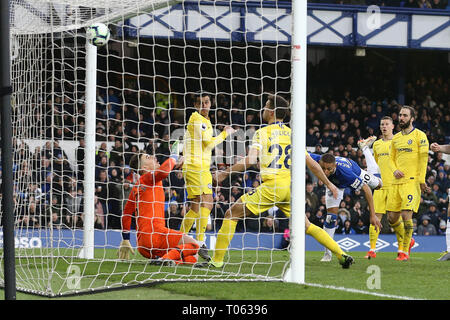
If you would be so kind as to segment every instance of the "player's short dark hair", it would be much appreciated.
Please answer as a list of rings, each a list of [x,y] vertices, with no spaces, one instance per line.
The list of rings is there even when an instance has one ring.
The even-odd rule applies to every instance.
[[[200,98],[208,96],[212,103],[213,98],[213,94],[209,92],[198,92],[197,95],[197,99],[202,99]]]
[[[288,115],[290,110],[289,102],[281,96],[279,95],[269,95],[268,98],[269,104],[272,110],[275,110],[275,118],[284,120]]]
[[[400,110],[402,109],[406,109],[410,111],[410,116],[414,118],[415,120],[416,118],[416,113],[414,108],[410,106],[405,105],[401,107]]]
[[[322,155],[320,159],[322,161],[325,163],[335,163],[336,159],[335,161],[335,156],[333,154],[329,153],[326,153]]]
[[[392,124],[394,122],[392,118],[393,117],[388,116],[384,116],[380,119],[383,120],[390,120]]]

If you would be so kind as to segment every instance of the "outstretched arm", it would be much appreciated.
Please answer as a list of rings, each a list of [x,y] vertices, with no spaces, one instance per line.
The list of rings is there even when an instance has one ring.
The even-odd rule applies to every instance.
[[[366,184],[364,184],[362,188],[363,192],[364,190],[365,197],[368,203],[370,214],[370,223],[374,226],[376,231],[380,231],[382,227],[381,223],[375,213],[373,197],[371,188]]]
[[[244,171],[248,168],[256,164],[258,158],[259,150],[253,147],[250,147],[249,154],[244,158],[235,164],[229,167],[225,170],[218,173],[217,174],[215,178],[216,182],[218,183],[222,182],[225,178],[234,172],[240,172]]]
[[[440,145],[436,143],[432,143],[430,146],[431,150],[434,152],[442,152],[448,154],[450,154],[450,144],[444,145]]]
[[[226,139],[228,135],[232,134],[236,131],[231,127],[227,125],[222,132],[214,138],[208,131],[201,131],[203,147],[212,149],[213,148],[217,145],[222,142]]]
[[[333,198],[337,199],[338,195],[338,189],[326,176],[319,164],[307,153],[306,154],[306,163],[307,167],[311,170],[316,177],[324,183],[333,194]]]
[[[156,170],[152,172],[149,172],[145,174],[141,177],[141,183],[144,185],[150,186],[166,178],[174,167],[176,163],[176,161],[174,158],[170,157]]]

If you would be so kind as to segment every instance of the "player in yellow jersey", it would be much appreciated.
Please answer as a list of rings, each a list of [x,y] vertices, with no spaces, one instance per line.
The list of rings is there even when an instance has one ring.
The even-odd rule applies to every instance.
[[[193,224],[196,220],[196,239],[199,243],[201,248],[206,248],[204,235],[207,225],[209,216],[213,206],[211,165],[211,158],[214,147],[225,140],[227,136],[235,132],[235,130],[229,126],[225,127],[223,131],[217,136],[213,138],[213,129],[209,117],[209,113],[211,105],[211,95],[206,93],[197,97],[195,108],[198,110],[192,114],[188,122],[184,137],[183,154],[185,161],[182,168],[187,192],[187,197],[191,204],[190,209],[184,217],[181,226],[180,231],[187,233],[191,230]],[[208,259],[210,257],[206,256],[202,258]]]
[[[392,190],[388,195],[386,208],[389,221],[398,221],[401,214],[404,226],[403,252],[400,253],[396,260],[405,261],[409,260],[409,254],[408,250],[410,246],[413,230],[413,226],[412,217],[413,211],[418,209],[421,198],[421,191],[424,192],[430,190],[425,181],[428,158],[429,143],[426,134],[412,125],[415,118],[415,110],[409,106],[404,106],[400,109],[399,116],[399,124],[401,131],[394,135],[391,143],[390,162],[390,168],[393,173]]]
[[[386,213],[386,205],[387,197],[392,189],[392,181],[394,177],[390,167],[390,152],[391,142],[394,135],[393,132],[395,127],[392,118],[388,116],[384,116],[380,121],[381,139],[377,140],[375,136],[370,137],[364,140],[359,141],[358,145],[363,152],[366,160],[367,171],[377,176],[381,177],[383,184],[381,188],[374,190],[373,196],[375,213],[381,222],[382,215]],[[402,218],[399,216],[397,221],[389,221],[390,225],[394,230],[397,237],[398,249],[398,253],[403,252],[403,244],[404,230]],[[364,258],[376,258],[376,245],[380,230],[376,230],[375,226],[371,224],[369,228],[369,235],[370,249]],[[369,148],[373,143],[373,156]]]
[[[263,113],[263,119],[268,125],[256,131],[253,138],[249,153],[244,159],[225,170],[217,174],[217,182],[221,182],[233,172],[242,172],[259,161],[262,184],[253,191],[243,195],[227,211],[221,227],[218,232],[213,259],[207,264],[211,267],[223,267],[224,257],[228,247],[234,235],[238,220],[251,214],[258,215],[276,205],[288,218],[291,212],[290,203],[290,193],[291,175],[290,171],[291,130],[283,121],[289,111],[289,103],[280,96],[270,96],[265,105]],[[306,233],[312,236],[320,243],[332,251],[337,257],[343,268],[349,268],[353,262],[353,258],[345,254],[336,242],[322,229],[312,224],[306,218],[305,223]],[[326,184],[331,187],[333,194],[337,198],[337,188],[327,179],[322,170],[313,164],[312,171],[317,173],[319,178],[325,179]],[[307,156],[307,165],[311,166],[311,161]]]
[[[440,256],[438,260],[439,261],[449,261],[450,259],[450,201],[448,206],[447,213],[447,217],[446,238],[446,251],[443,252]],[[450,144],[444,145],[440,145],[437,143],[433,143],[430,145],[430,149],[434,152],[444,152],[442,153],[450,154]],[[449,199],[450,197],[450,189],[448,190],[447,190],[449,194]]]

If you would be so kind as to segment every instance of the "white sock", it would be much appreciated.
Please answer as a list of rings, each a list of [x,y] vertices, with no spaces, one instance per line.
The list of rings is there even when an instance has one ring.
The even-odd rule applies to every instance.
[[[367,172],[368,172],[375,175],[380,175],[380,170],[371,151],[367,146],[365,149],[364,147],[363,153],[365,157],[367,166]]]
[[[450,218],[448,218],[446,232],[446,238],[447,252],[450,252]]]
[[[328,228],[324,226],[323,229],[329,234],[331,238],[334,238],[335,230],[337,228]],[[325,254],[330,255],[331,255],[331,251],[327,248],[325,248]]]

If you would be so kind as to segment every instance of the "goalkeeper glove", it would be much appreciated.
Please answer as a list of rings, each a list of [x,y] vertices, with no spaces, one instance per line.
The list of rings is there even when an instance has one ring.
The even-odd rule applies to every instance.
[[[134,250],[129,240],[122,240],[122,241],[119,247],[118,252],[117,254],[119,259],[123,259],[126,260],[130,259],[130,253],[135,254]]]
[[[174,159],[176,161],[178,161],[178,159],[180,152],[180,144],[179,140],[176,140],[172,145],[172,146],[170,150],[170,157]]]

